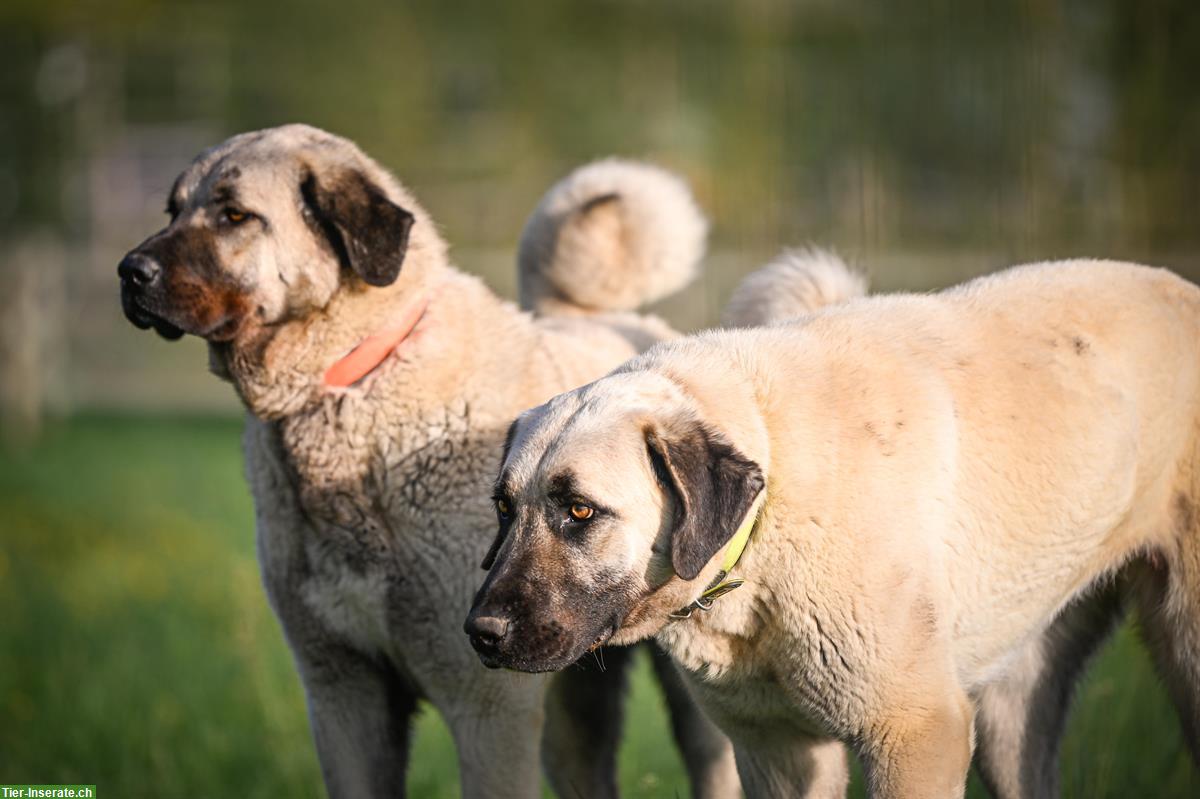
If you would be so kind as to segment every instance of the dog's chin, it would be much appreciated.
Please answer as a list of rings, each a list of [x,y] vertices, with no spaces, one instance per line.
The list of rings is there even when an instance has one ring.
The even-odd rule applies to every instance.
[[[612,637],[615,627],[611,625],[591,642],[578,644],[561,653],[550,655],[531,655],[527,653],[513,652],[477,651],[481,664],[490,669],[502,669],[530,673],[539,673],[560,671],[574,664],[581,658],[601,647]]]
[[[156,318],[152,323],[152,327],[159,336],[166,340],[171,341],[177,340],[183,336],[185,331],[162,318]]]
[[[165,340],[174,341],[182,337],[186,331],[165,319],[148,313],[144,312],[127,315],[131,322],[140,329],[152,329]]]
[[[489,669],[503,669],[511,671],[530,673],[540,673],[560,671],[574,663],[580,657],[549,657],[545,658],[493,653],[477,653],[482,664]]]

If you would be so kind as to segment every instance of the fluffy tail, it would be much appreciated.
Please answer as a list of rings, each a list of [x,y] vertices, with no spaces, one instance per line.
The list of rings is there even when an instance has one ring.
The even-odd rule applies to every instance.
[[[580,167],[549,189],[529,219],[521,236],[518,255],[520,304],[523,308],[543,313],[627,311],[669,295],[692,281],[705,249],[707,222],[682,178],[649,164],[609,158]]]
[[[735,289],[723,313],[722,322],[725,327],[747,327],[763,325],[813,312],[823,307],[842,303],[864,295],[868,287],[866,276],[848,267],[841,258],[830,252],[815,248],[786,250],[769,263],[745,277]]]

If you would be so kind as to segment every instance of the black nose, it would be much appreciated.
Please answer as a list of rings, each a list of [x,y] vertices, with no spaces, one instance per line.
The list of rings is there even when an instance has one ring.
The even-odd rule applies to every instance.
[[[118,267],[118,274],[121,280],[140,288],[144,288],[152,284],[158,277],[160,273],[160,268],[157,262],[148,256],[135,252],[131,252],[124,257]]]
[[[463,630],[470,636],[472,645],[480,651],[497,649],[507,635],[510,625],[508,619],[490,615],[471,616],[467,619]]]

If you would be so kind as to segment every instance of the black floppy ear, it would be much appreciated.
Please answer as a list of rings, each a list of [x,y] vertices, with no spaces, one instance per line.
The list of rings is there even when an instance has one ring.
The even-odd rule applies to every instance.
[[[357,170],[345,168],[319,177],[310,169],[303,170],[300,188],[307,219],[317,235],[327,241],[343,265],[352,270],[365,282],[373,286],[387,286],[398,277],[406,252],[414,215],[388,200],[382,189]]]
[[[674,499],[676,508],[671,541],[672,566],[680,577],[687,580],[695,579],[704,567],[734,535],[765,485],[761,468],[739,452],[721,436],[697,421],[685,423],[678,431],[665,431],[653,428],[645,430],[646,441],[652,465]]]

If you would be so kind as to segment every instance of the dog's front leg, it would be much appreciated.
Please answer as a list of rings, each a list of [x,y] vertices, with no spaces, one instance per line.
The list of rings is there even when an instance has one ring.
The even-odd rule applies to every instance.
[[[462,798],[467,799],[536,799],[541,795],[540,742],[544,719],[542,703],[545,685],[541,677],[503,672],[489,672],[456,702],[436,701],[455,740],[459,763]],[[586,785],[568,796],[587,796]]]
[[[330,799],[375,799],[403,797],[409,749],[411,718],[416,706],[416,697],[409,687],[385,664],[338,644],[309,642],[296,648],[295,653],[307,696],[310,721],[323,776]]]
[[[914,695],[910,692],[903,703],[889,703],[889,712],[882,721],[871,726],[860,748],[870,795],[874,799],[958,799],[963,796],[972,753],[973,709],[967,697],[959,690],[939,692],[931,689],[927,695]]]
[[[682,675],[667,653],[655,644],[649,646],[653,666],[660,683],[669,710],[672,731],[689,776],[693,799],[728,799],[741,796],[740,783],[731,742],[705,714],[690,694]]]
[[[411,717],[417,704],[413,689],[381,658],[371,657],[343,643],[324,626],[304,597],[303,580],[311,571],[303,541],[315,535],[300,507],[274,427],[248,416],[245,436],[246,472],[255,498],[258,558],[267,595],[283,629],[306,692],[310,722],[327,791],[331,799],[365,799],[404,797]]]
[[[614,799],[619,796],[617,781],[617,758],[624,717],[625,688],[635,649],[614,647],[597,656],[595,663],[579,663],[554,675],[550,680],[545,700],[546,722],[541,745],[543,767],[552,788],[560,797],[585,796],[597,799]]]
[[[846,795],[849,777],[845,748],[838,740],[784,734],[757,734],[749,738],[734,734],[734,747],[739,777],[748,799],[840,799]]]

